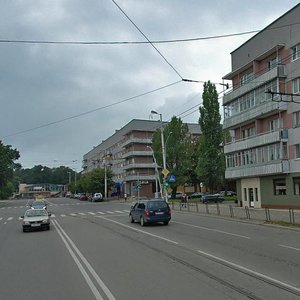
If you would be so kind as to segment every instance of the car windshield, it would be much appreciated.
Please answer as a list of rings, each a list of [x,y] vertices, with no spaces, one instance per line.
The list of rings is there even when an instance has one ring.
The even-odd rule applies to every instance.
[[[28,210],[27,212],[26,210],[25,216],[28,217],[42,216],[46,216],[47,214],[48,213],[44,210]]]
[[[45,206],[45,203],[44,202],[33,202],[32,205],[34,207],[40,207],[43,206],[41,207]]]
[[[167,208],[167,203],[164,201],[150,201],[152,202],[148,202],[147,207],[150,209]]]

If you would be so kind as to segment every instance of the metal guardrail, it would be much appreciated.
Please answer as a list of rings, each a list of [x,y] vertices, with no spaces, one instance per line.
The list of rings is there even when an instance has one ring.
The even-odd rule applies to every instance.
[[[273,209],[267,208],[257,209],[259,208],[242,207],[230,204],[221,204],[217,203],[209,204],[204,204],[196,202],[187,203],[186,205],[182,205],[182,203],[175,201],[171,201],[171,206],[173,210],[192,212],[203,214],[207,214],[227,217],[241,219],[253,220],[271,222],[283,222],[288,223],[294,225],[300,225],[300,210],[296,210],[291,208],[284,210]]]

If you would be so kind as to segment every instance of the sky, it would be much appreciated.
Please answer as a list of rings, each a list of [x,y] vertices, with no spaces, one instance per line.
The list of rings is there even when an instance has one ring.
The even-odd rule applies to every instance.
[[[25,168],[41,165],[50,167],[67,166],[78,172],[82,170],[82,156],[106,139],[133,119],[158,119],[159,115],[150,115],[151,109],[161,113],[164,121],[168,121],[174,116],[181,117],[183,122],[198,123],[203,83],[209,80],[215,84],[221,96],[224,89],[222,77],[231,71],[231,58],[230,53],[256,33],[244,34],[227,37],[168,43],[113,43],[118,42],[134,42],[163,41],[213,37],[261,30],[300,2],[289,0],[254,0],[250,1],[236,0],[92,0],[1,0],[0,25],[0,141],[19,150],[21,157],[18,161]],[[183,82],[181,78],[201,81],[197,83]]]

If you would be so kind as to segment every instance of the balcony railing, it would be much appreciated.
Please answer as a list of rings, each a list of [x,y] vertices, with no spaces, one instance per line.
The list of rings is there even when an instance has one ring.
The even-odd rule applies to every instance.
[[[233,116],[224,119],[223,126],[224,129],[228,129],[232,127],[234,127],[245,122],[249,120],[262,118],[274,111],[282,111],[287,110],[288,104],[288,103],[282,101],[280,102],[274,101],[278,99],[277,98],[272,101],[270,100],[259,105],[239,113]]]
[[[225,154],[237,151],[240,151],[265,145],[274,143],[279,142],[283,139],[287,139],[288,137],[288,131],[286,130],[280,130],[278,131],[270,132],[257,135],[246,139],[238,140],[224,146],[224,152]]]
[[[224,95],[223,100],[223,105],[225,105],[235,99],[246,93],[251,91],[262,85],[262,83],[268,82],[279,77],[286,77],[286,69],[284,65],[279,65],[262,74],[260,73],[255,75],[252,80],[245,84],[237,87],[233,90],[230,91]]]
[[[270,175],[281,174],[289,173],[290,171],[290,165],[288,160],[281,160],[279,161],[275,161],[264,164],[257,165],[245,166],[230,168],[226,169],[225,174],[225,178],[228,179],[233,179],[249,177]]]
[[[128,175],[123,178],[123,181],[139,181],[137,180],[141,181],[145,181],[147,180],[154,181],[158,178],[157,177],[154,173],[153,175]]]
[[[149,146],[152,142],[152,139],[150,138],[130,138],[126,140],[122,145],[122,147],[125,147],[131,144],[149,144]]]
[[[132,163],[130,164],[124,165],[123,168],[124,170],[131,169],[146,168],[155,168],[155,164],[153,163]]]
[[[124,155],[121,157],[126,158],[136,156],[152,156],[152,151],[143,151],[131,150],[133,151],[129,151],[122,154]]]

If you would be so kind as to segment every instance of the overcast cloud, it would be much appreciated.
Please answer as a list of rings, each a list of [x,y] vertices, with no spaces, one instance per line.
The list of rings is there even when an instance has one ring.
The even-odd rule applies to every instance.
[[[201,102],[202,84],[188,83],[182,82],[157,92],[75,118],[49,126],[19,134],[21,131],[37,127],[109,105],[180,80],[178,75],[149,44],[135,45],[79,45],[0,43],[0,66],[1,70],[0,91],[0,139],[20,151],[21,157],[19,161],[26,169],[38,164],[54,167],[65,165],[80,171],[83,155],[133,119],[148,119],[150,111],[154,109],[163,114],[163,118],[166,122],[174,115],[178,115]],[[150,40],[164,40],[203,37],[243,32],[262,29],[270,23],[296,5],[299,1],[255,0],[251,1],[231,0],[222,1],[212,0],[117,0],[117,2]],[[111,0],[2,0],[0,16],[0,40],[79,41],[141,41],[145,40]],[[156,44],[156,46],[183,78],[220,83],[223,76],[231,71],[231,62],[230,53],[254,34],[200,41],[169,44]],[[197,122],[200,114],[196,111],[183,118],[184,122]],[[217,84],[217,89],[221,92],[223,87]]]

